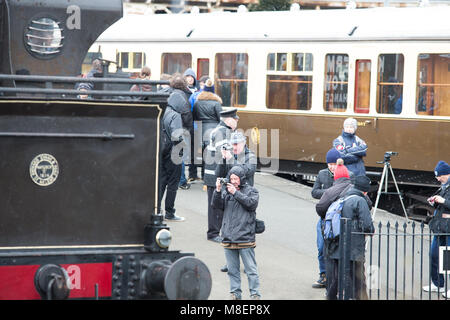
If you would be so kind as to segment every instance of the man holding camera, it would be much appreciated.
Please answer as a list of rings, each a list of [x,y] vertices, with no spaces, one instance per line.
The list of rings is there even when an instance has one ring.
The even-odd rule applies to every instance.
[[[441,186],[435,194],[427,199],[428,201],[435,209],[432,219],[429,223],[429,228],[434,234],[430,250],[430,258],[431,262],[430,267],[430,272],[431,284],[423,287],[422,289],[427,292],[443,292],[443,297],[449,299],[450,297],[450,289],[445,293],[445,277],[441,274],[439,274],[439,247],[446,247],[450,246],[450,236],[446,235],[450,232],[450,165],[444,161],[440,160],[435,167],[435,176]]]
[[[236,130],[237,125],[239,118],[237,115],[237,108],[231,109],[220,112],[220,123],[211,131],[209,143],[204,152],[204,183],[207,187],[208,201],[208,222],[207,239],[216,242],[220,243],[222,239],[220,238],[219,233],[222,222],[223,213],[220,210],[211,208],[212,195],[216,185],[216,176],[215,172],[217,164],[223,162],[221,151],[224,145],[228,145],[232,132]]]
[[[215,171],[216,177],[225,177],[228,173],[231,168],[237,165],[243,167],[247,181],[249,185],[254,186],[254,175],[256,171],[257,165],[257,159],[254,153],[247,147],[246,142],[246,138],[241,132],[237,132],[237,131],[232,133],[229,143],[229,145],[221,150],[222,157],[224,161],[218,164]]]
[[[227,175],[227,180],[221,179],[217,179],[212,201],[212,206],[224,211],[221,233],[223,239],[222,244],[225,249],[225,253],[228,269],[228,274],[230,281],[230,298],[233,300],[240,300],[242,292],[241,288],[240,267],[240,258],[242,259],[245,273],[248,279],[250,298],[260,300],[259,283],[259,278],[254,249],[256,245],[255,240],[256,210],[259,200],[259,192],[254,187],[249,185],[246,181],[245,170],[240,166],[233,166]]]

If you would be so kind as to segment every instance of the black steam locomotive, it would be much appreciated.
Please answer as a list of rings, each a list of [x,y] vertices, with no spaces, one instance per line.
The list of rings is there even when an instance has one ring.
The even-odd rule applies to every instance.
[[[158,176],[160,121],[168,97],[155,93],[129,92],[131,85],[140,81],[107,74],[107,68],[97,77],[81,80],[78,76],[83,60],[90,46],[103,31],[122,16],[121,0],[41,0],[0,0],[0,204],[0,299],[49,299],[82,298],[117,299],[207,299],[211,289],[211,275],[206,265],[190,253],[169,250],[171,233],[156,209]],[[80,81],[92,86],[87,94],[75,89]],[[154,85],[158,81],[146,81]]]

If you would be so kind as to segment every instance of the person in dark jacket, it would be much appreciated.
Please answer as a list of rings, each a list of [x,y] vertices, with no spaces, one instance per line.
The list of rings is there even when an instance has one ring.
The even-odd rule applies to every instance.
[[[351,184],[350,175],[348,170],[343,164],[343,160],[339,158],[336,162],[336,167],[335,167],[333,176],[334,178],[334,182],[332,186],[325,190],[316,206],[316,211],[319,216],[321,220],[319,223],[321,229],[316,231],[321,234],[316,235],[321,238],[322,244],[322,255],[323,263],[322,267],[325,267],[325,278],[322,274],[320,279],[314,284],[313,283],[313,288],[321,288],[323,283],[326,286],[330,283],[326,281],[328,277],[326,275],[328,271],[327,270],[328,261],[326,251],[327,253],[326,243],[323,238],[323,234],[322,229],[323,229],[325,216],[329,206],[335,201],[346,193],[352,185]]]
[[[348,283],[344,284],[347,291],[350,290],[349,295],[351,299],[366,300],[367,296],[364,273],[365,251],[365,234],[373,234],[375,230],[370,212],[369,205],[365,196],[370,188],[370,179],[366,176],[357,176],[354,180],[354,186],[344,196],[344,202],[341,213],[341,216],[352,220],[351,227],[352,236],[351,240],[350,263],[350,273],[347,278]],[[332,300],[337,299],[338,281],[338,276],[339,252],[342,242],[338,240],[336,246],[327,245],[327,270],[328,281],[327,290],[327,299]]]
[[[228,274],[230,281],[230,293],[231,299],[242,299],[240,271],[240,257],[243,261],[245,274],[247,275],[251,299],[260,299],[259,284],[259,276],[256,262],[254,249],[256,245],[255,238],[256,214],[256,210],[259,200],[259,194],[256,188],[249,185],[246,181],[245,173],[243,168],[239,166],[235,166],[229,172],[227,176],[230,182],[224,188],[218,178],[212,201],[213,207],[223,210],[224,214],[221,231],[222,243],[225,249],[225,255],[227,262],[228,270]]]
[[[311,193],[312,197],[316,199],[320,199],[324,193],[326,189],[330,188],[334,182],[334,172],[336,165],[337,160],[340,156],[340,154],[335,148],[331,148],[326,155],[327,168],[320,170],[314,183]],[[323,220],[319,218],[318,222],[316,226],[316,242],[318,251],[319,273],[319,279],[314,282],[312,286],[314,288],[326,288],[326,264],[323,252],[324,240],[323,241],[322,228]]]
[[[352,118],[347,118],[344,122],[342,134],[336,138],[333,142],[333,146],[340,152],[340,156],[344,161],[344,163],[350,171],[354,173],[355,176],[364,175],[366,174],[363,158],[366,156],[367,149],[367,145],[361,138],[356,135],[357,123],[356,119]]]
[[[430,252],[431,267],[430,272],[431,284],[423,287],[422,289],[427,292],[433,292],[443,291],[443,298],[450,298],[450,289],[445,293],[445,277],[441,274],[439,274],[439,246],[450,246],[450,236],[443,235],[439,235],[439,233],[450,233],[450,229],[448,229],[450,225],[450,165],[443,161],[439,161],[435,168],[435,174],[436,178],[441,184],[441,186],[435,195],[428,198],[429,203],[434,206],[435,210],[432,221],[430,221],[429,226],[435,234],[432,241]]]
[[[165,219],[173,221],[182,221],[185,219],[176,215],[174,206],[179,182],[181,175],[181,164],[184,151],[186,144],[186,133],[187,128],[192,122],[192,116],[190,116],[190,109],[186,93],[186,84],[181,75],[175,75],[171,80],[171,86],[173,90],[168,99],[168,105],[165,110],[162,121],[160,164],[158,202],[157,206],[158,213],[161,213],[161,202],[164,194],[166,191],[165,206]]]

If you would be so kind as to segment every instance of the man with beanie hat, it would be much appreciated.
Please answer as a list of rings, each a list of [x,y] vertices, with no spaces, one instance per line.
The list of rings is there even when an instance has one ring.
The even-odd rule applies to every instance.
[[[357,123],[356,119],[352,118],[348,118],[344,121],[342,134],[336,138],[333,142],[333,146],[339,151],[340,155],[348,169],[355,174],[355,176],[361,175],[365,175],[365,168],[363,159],[366,155],[367,147],[366,143],[360,138],[356,135]]]
[[[320,170],[314,183],[311,193],[312,197],[320,200],[326,189],[330,188],[333,184],[334,180],[334,172],[336,167],[336,163],[339,157],[340,159],[340,154],[335,148],[331,148],[326,155],[326,160],[328,168]],[[323,253],[323,248],[324,242],[322,232],[322,226],[323,220],[320,218],[316,226],[316,242],[318,251],[319,271],[319,279],[313,283],[312,288],[326,288],[326,266],[325,259]]]
[[[370,188],[370,179],[365,176],[356,176],[354,180],[354,186],[349,188],[344,197],[344,202],[341,213],[341,216],[352,220],[351,232],[352,232],[350,257],[351,263],[350,274],[348,278],[349,284],[349,288],[353,288],[350,294],[350,299],[368,299],[366,289],[364,274],[365,250],[365,233],[374,233],[374,228],[369,206],[366,196]],[[327,262],[327,274],[329,283],[327,289],[327,299],[332,300],[337,299],[338,264],[339,256],[339,247],[341,243],[332,251],[326,252],[330,259]]]
[[[431,285],[424,286],[423,290],[427,292],[431,291],[432,292],[445,291],[445,277],[441,274],[439,274],[439,246],[450,246],[450,236],[444,235],[438,235],[441,233],[450,233],[450,166],[444,161],[439,161],[436,166],[434,171],[436,178],[441,184],[441,186],[435,194],[427,199],[429,203],[435,207],[433,218],[429,223],[430,230],[435,234],[432,241],[430,252],[430,256],[431,264],[430,271]],[[443,292],[443,297],[448,299],[450,296],[450,289],[446,292]]]

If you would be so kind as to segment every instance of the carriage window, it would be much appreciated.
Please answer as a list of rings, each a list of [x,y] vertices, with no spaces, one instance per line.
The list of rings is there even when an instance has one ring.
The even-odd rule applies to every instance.
[[[162,68],[161,73],[165,73],[170,74],[179,73],[183,74],[187,68],[191,68],[192,64],[192,55],[189,53],[162,53]]]
[[[423,115],[450,116],[450,54],[420,54],[418,57],[417,93],[416,102],[416,113]]]
[[[268,108],[275,109],[307,110],[311,110],[312,84],[312,54],[308,53],[269,53],[267,60],[266,104]],[[279,61],[283,61],[285,65],[284,69],[279,67]],[[275,59],[277,62],[277,69],[273,68]]]
[[[124,71],[134,71],[138,72],[144,66],[146,61],[146,57],[145,53],[141,52],[118,52],[116,56],[116,61],[118,62],[119,66],[121,66]]]
[[[348,78],[349,58],[347,54],[327,54],[325,60],[325,72],[324,95],[324,110],[329,111],[345,112],[347,106]]]
[[[378,59],[377,94],[377,113],[396,114],[400,114],[402,110],[403,77],[404,69],[404,58],[402,54],[381,54]]]
[[[215,60],[215,84],[216,92],[222,99],[224,106],[244,107],[247,103],[247,93],[248,71],[248,55],[245,53],[217,53]]]

